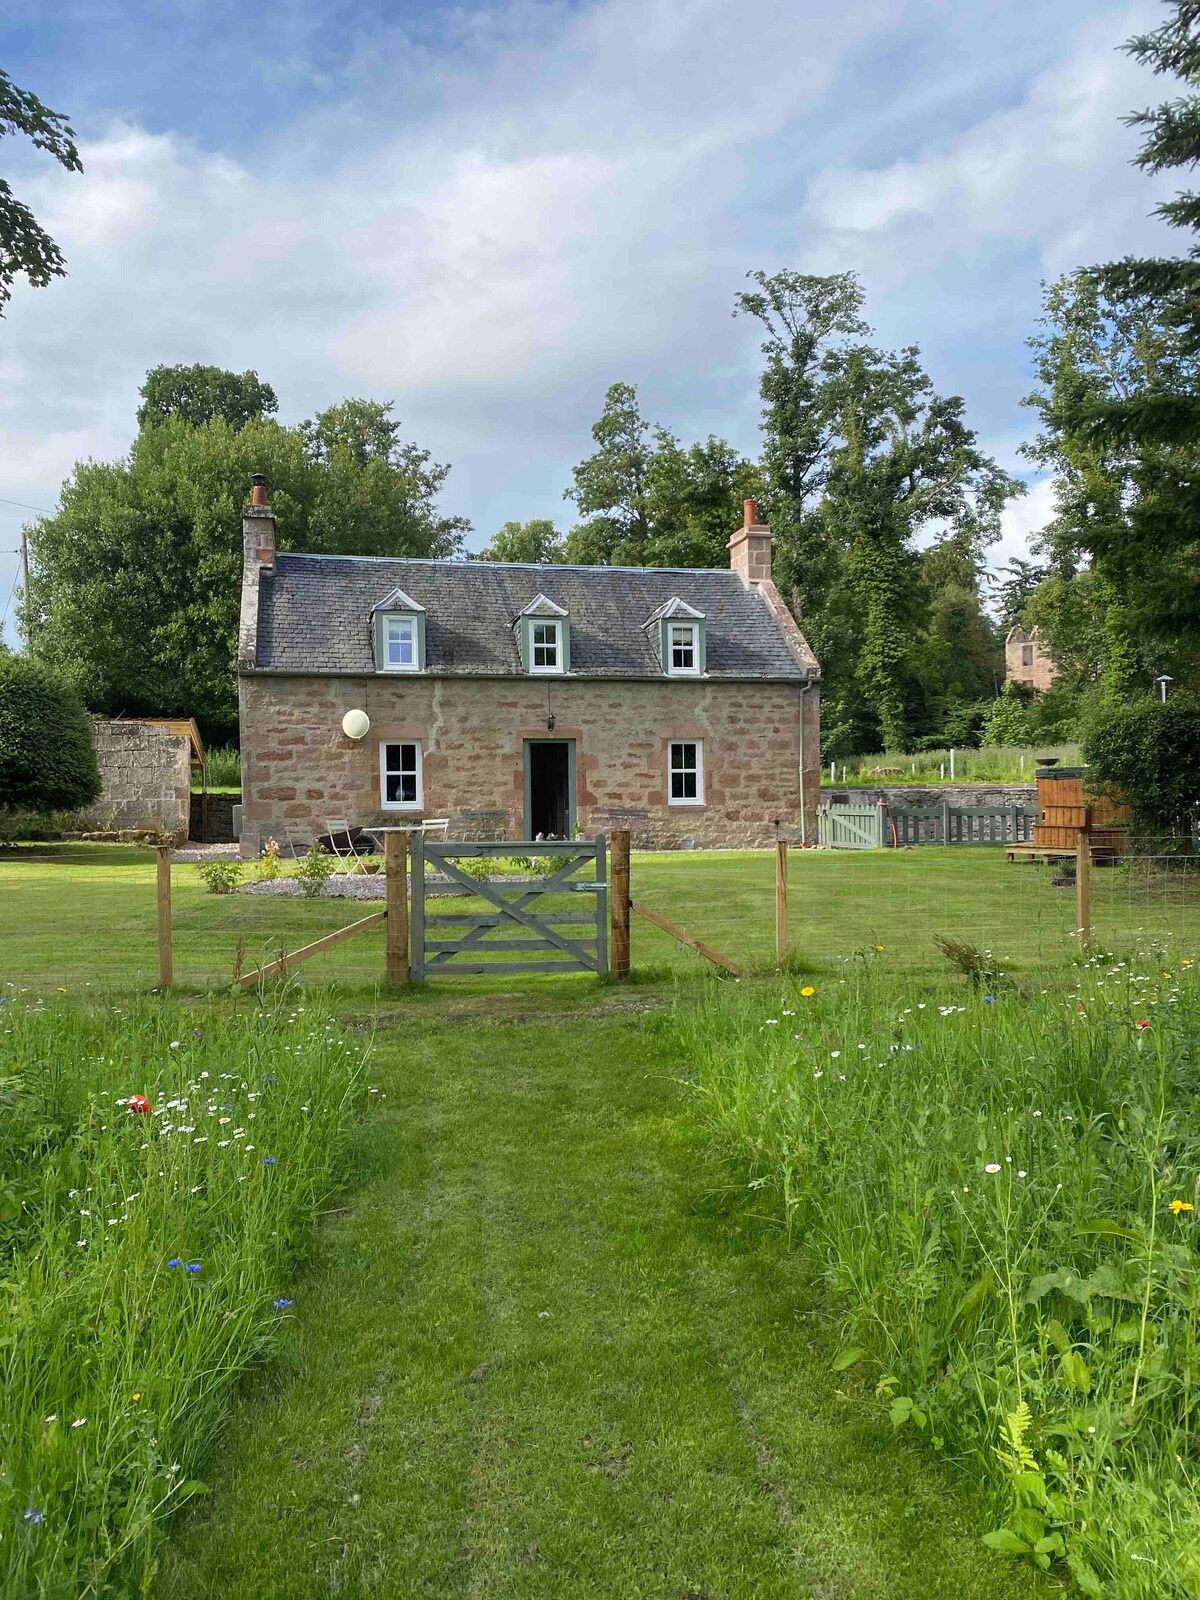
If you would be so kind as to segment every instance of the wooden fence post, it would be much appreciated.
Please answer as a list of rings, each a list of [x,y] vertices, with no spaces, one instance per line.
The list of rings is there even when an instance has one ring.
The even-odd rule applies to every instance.
[[[775,936],[777,964],[782,969],[786,963],[788,952],[788,845],[786,840],[780,839],[776,841],[775,908]]]
[[[622,830],[611,834],[611,891],[610,895],[611,947],[610,972],[613,979],[628,979],[630,971],[630,832]]]
[[[408,894],[407,866],[408,846],[407,834],[401,832],[387,832],[385,837],[386,909],[386,976],[391,983],[406,984],[410,981]]]
[[[1090,875],[1091,862],[1090,829],[1086,824],[1077,831],[1076,866],[1076,929],[1082,947],[1088,946],[1091,938],[1091,908]],[[1090,812],[1084,815],[1090,820]]]
[[[171,845],[158,845],[157,850],[157,923],[159,966],[159,988],[169,988],[173,981],[172,922],[171,895]]]

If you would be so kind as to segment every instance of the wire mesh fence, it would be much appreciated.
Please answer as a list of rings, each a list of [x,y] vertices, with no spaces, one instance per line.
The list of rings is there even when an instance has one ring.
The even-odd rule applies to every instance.
[[[946,970],[936,936],[950,937],[991,953],[997,966],[1016,972],[1067,968],[1080,952],[1075,862],[1068,854],[1045,861],[1008,861],[1000,847],[953,846],[881,851],[792,851],[787,866],[789,955],[814,967],[869,956],[916,972]],[[154,852],[121,845],[27,847],[0,854],[0,983],[40,990],[133,990],[154,988],[159,977]],[[254,884],[248,871],[233,893],[209,893],[194,862],[176,862],[171,877],[174,983],[183,990],[216,990],[383,907],[384,883],[335,877],[323,894],[308,899],[298,888]],[[776,867],[774,851],[633,853],[631,896],[749,971],[768,970],[775,963]],[[1189,957],[1200,949],[1200,856],[1176,842],[1132,840],[1122,854],[1098,859],[1090,872],[1092,945],[1129,952],[1158,947]],[[378,924],[314,956],[294,971],[295,982],[371,993],[384,989],[385,925]],[[634,971],[684,972],[704,967],[702,957],[659,929],[636,917],[631,932]],[[459,897],[452,909],[485,909],[470,897]],[[586,974],[562,981],[592,982]]]

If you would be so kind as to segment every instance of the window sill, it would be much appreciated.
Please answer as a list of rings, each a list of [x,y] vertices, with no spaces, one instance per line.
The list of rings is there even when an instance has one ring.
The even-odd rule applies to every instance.
[[[668,799],[668,805],[672,807],[691,809],[701,808],[705,806],[706,802],[702,799],[695,799],[691,800],[681,799]]]

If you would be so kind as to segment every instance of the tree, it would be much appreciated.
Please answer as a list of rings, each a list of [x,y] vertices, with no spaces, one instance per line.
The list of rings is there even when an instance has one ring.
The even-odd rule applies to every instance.
[[[795,601],[823,669],[823,712],[829,712],[823,743],[834,755],[870,748],[904,749],[930,697],[919,675],[928,658],[929,588],[917,542],[932,532],[954,540],[978,573],[983,549],[998,536],[1000,511],[1023,487],[981,451],[965,421],[962,399],[937,396],[913,345],[895,354],[872,347],[861,315],[863,294],[853,273],[820,278],[788,271],[770,275],[750,274],[758,289],[738,296],[737,311],[755,317],[768,333],[761,384],[768,510],[777,541],[779,580]]]
[[[434,498],[448,469],[431,464],[426,451],[400,443],[386,406],[349,400],[296,429],[267,418],[253,419],[237,430],[219,415],[196,427],[177,416],[142,427],[127,459],[111,463],[81,462],[62,488],[59,513],[31,524],[37,653],[77,683],[93,710],[151,715],[195,715],[209,740],[234,739],[237,731],[236,646],[242,553],[240,512],[253,472],[265,472],[278,521],[280,547],[338,554],[441,556],[458,549],[463,521],[439,515]]]
[[[99,797],[102,785],[88,720],[78,693],[39,662],[5,653],[0,654],[0,806],[41,811],[84,808]]]
[[[727,540],[742,520],[742,500],[761,491],[761,473],[727,443],[715,436],[686,448],[666,427],[654,427],[642,418],[634,386],[614,383],[607,392],[603,414],[591,431],[598,450],[573,470],[573,487],[565,492],[587,520],[572,529],[564,546],[566,559],[582,564],[706,567],[727,565]]]
[[[1087,521],[1082,545],[1112,583],[1114,601],[1129,613],[1122,627],[1158,654],[1174,646],[1187,664],[1183,676],[1197,673],[1200,659],[1200,474],[1197,470],[1197,441],[1200,437],[1200,392],[1196,366],[1200,351],[1200,247],[1194,241],[1182,258],[1126,259],[1090,270],[1109,319],[1133,319],[1155,330],[1153,358],[1134,383],[1082,384],[1061,394],[1056,421],[1062,436],[1090,445],[1101,459],[1116,458],[1126,464],[1119,503],[1109,497],[1110,479],[1084,480]],[[1157,30],[1131,38],[1126,50],[1156,72],[1181,78],[1187,93],[1125,119],[1146,134],[1136,163],[1150,173],[1194,168],[1200,159],[1200,12],[1196,0],[1173,0],[1168,21]],[[1200,194],[1186,190],[1156,209],[1171,224],[1195,234],[1200,227]],[[1131,682],[1110,687],[1127,692]]]
[[[539,564],[563,561],[563,543],[552,521],[545,519],[534,519],[524,524],[514,521],[505,522],[479,555],[479,559],[496,562]]]
[[[1114,299],[1105,288],[1103,274],[1091,270],[1074,273],[1047,286],[1039,331],[1030,339],[1039,386],[1026,402],[1037,411],[1043,428],[1024,454],[1054,473],[1054,518],[1033,542],[1041,560],[1042,582],[1023,597],[1020,620],[1039,628],[1061,672],[1080,688],[1099,685],[1117,699],[1138,690],[1161,669],[1186,676],[1187,619],[1176,617],[1177,597],[1193,593],[1189,553],[1158,541],[1144,542],[1135,531],[1169,475],[1188,476],[1197,457],[1195,445],[1140,444],[1132,435],[1096,429],[1091,418],[1113,405],[1123,406],[1168,386],[1179,388],[1189,381],[1190,363],[1175,332],[1163,323],[1160,307],[1147,295]]]
[[[139,428],[177,417],[192,426],[200,426],[219,415],[237,432],[251,421],[278,412],[278,400],[272,387],[259,379],[254,370],[238,374],[215,367],[198,364],[189,366],[160,366],[150,370],[140,391],[144,401],[136,414]]]
[[[1082,747],[1092,788],[1131,805],[1134,832],[1151,837],[1184,836],[1190,849],[1190,835],[1200,801],[1200,698],[1180,693],[1164,703],[1148,697],[1126,706],[1107,705],[1092,719]]]
[[[8,183],[0,177],[0,317],[11,297],[13,282],[22,274],[33,287],[46,287],[54,277],[66,276],[66,262],[57,244],[37,222],[31,210],[14,196]],[[75,135],[64,114],[49,110],[35,95],[16,86],[7,73],[0,69],[0,138],[15,132],[28,137],[35,147],[51,154],[67,171],[83,172],[82,165],[75,142]]]
[[[590,520],[571,532],[572,559],[591,564],[646,565],[646,548],[650,533],[647,503],[647,476],[651,452],[649,424],[641,417],[635,387],[618,382],[607,389],[602,415],[591,430],[597,451],[572,470],[573,484],[563,497],[574,500],[580,513]]]

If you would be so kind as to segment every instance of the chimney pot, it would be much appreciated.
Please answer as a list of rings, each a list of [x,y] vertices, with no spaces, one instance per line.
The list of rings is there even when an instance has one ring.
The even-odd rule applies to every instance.
[[[747,497],[744,501],[744,526],[747,528],[757,524],[757,508],[755,499],[751,497]]]
[[[266,479],[264,473],[254,473],[251,480],[252,486],[250,504],[257,506],[264,506],[268,503],[266,489]]]

